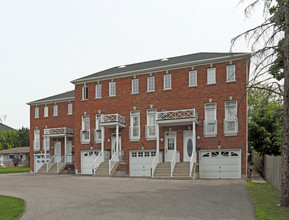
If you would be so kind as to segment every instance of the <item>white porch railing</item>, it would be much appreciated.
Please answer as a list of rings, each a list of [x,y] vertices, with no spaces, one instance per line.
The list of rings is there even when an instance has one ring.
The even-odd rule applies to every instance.
[[[57,163],[57,172],[58,174],[63,165],[65,165],[67,162],[67,155],[64,155]]]
[[[157,115],[156,120],[170,120],[181,119],[190,118],[194,118],[198,119],[198,115],[196,110],[194,109],[186,109],[184,110],[179,110],[169,111],[157,112],[156,117]]]
[[[190,166],[189,173],[190,171],[189,176],[192,177],[192,172],[194,165],[196,162],[196,151],[194,148],[190,159]]]
[[[73,130],[74,129],[65,127],[62,127],[58,128],[48,128],[44,129],[44,135],[62,135],[69,134],[73,135]]]
[[[94,171],[94,175],[95,173],[95,172],[102,162],[104,162],[103,159],[104,159],[103,154],[101,151],[93,162],[93,166],[92,168]]]
[[[119,160],[119,154],[117,150],[112,156],[110,160],[109,161],[109,174],[111,174],[111,172],[113,169],[115,165]]]
[[[55,155],[52,157],[51,158],[47,163],[47,173],[51,167],[52,167],[55,162]]]
[[[146,125],[145,130],[146,128],[146,138],[149,139],[156,139],[156,126],[154,125]]]
[[[119,122],[120,123],[125,124],[125,117],[117,113],[115,114],[111,114],[101,115],[101,123]]]
[[[159,162],[159,152],[157,151],[152,163],[152,177],[154,177],[154,173]]]
[[[171,163],[171,177],[173,177],[173,173],[176,163],[177,160],[176,159],[177,151],[175,151],[172,158]]]

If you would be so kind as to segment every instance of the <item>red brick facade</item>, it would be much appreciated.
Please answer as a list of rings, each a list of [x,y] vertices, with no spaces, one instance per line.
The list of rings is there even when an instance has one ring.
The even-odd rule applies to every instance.
[[[246,60],[237,60],[230,62],[230,59],[226,62],[217,62],[212,64],[216,69],[216,84],[211,85],[207,85],[207,68],[212,67],[209,65],[195,65],[194,68],[197,72],[197,87],[189,87],[189,72],[193,67],[170,70],[172,86],[171,90],[164,90],[164,77],[165,71],[159,72],[146,73],[134,76],[133,74],[129,76],[119,78],[116,76],[108,79],[85,83],[88,87],[88,100],[82,100],[82,88],[84,83],[75,85],[75,99],[73,102],[73,115],[67,115],[67,106],[68,102],[58,102],[58,116],[52,117],[54,103],[49,105],[49,118],[43,118],[43,112],[44,104],[38,105],[39,109],[39,118],[35,120],[34,115],[35,104],[31,106],[30,116],[31,122],[31,158],[33,158],[33,132],[36,127],[40,128],[41,136],[45,127],[51,128],[60,127],[68,127],[73,128],[74,132],[73,142],[75,154],[75,168],[81,173],[81,150],[97,149],[101,150],[101,143],[94,143],[95,115],[100,112],[104,114],[113,114],[117,113],[125,117],[126,123],[125,128],[120,128],[122,147],[122,151],[124,151],[125,165],[119,168],[129,173],[129,151],[133,150],[150,149],[156,149],[156,140],[146,140],[145,129],[147,122],[147,111],[152,106],[159,112],[165,109],[169,111],[174,110],[191,109],[195,108],[198,113],[198,123],[196,126],[197,146],[199,150],[212,149],[217,149],[220,141],[222,149],[241,149],[242,155],[241,175],[246,175],[247,135],[247,102],[245,89],[248,69]],[[224,136],[225,102],[230,100],[237,101],[238,132],[237,136]],[[217,137],[204,137],[203,133],[204,127],[203,123],[205,116],[205,104],[211,102],[217,105]],[[140,140],[132,142],[129,138],[130,112],[135,109],[140,111],[140,123],[141,129]],[[177,149],[180,153],[180,161],[183,162],[183,131],[192,129],[191,125],[183,126],[169,126],[160,128],[160,138],[164,139],[164,132],[167,131],[177,131]],[[80,140],[81,120],[83,115],[90,115],[90,133],[91,135],[89,144],[81,144]],[[233,82],[226,82],[226,65],[235,64],[236,74],[236,80]],[[155,92],[147,92],[147,78],[151,75],[155,77]],[[105,145],[104,149],[110,148],[111,142],[108,141],[116,129],[105,129]],[[116,83],[116,97],[109,97],[109,82],[113,79]],[[139,81],[139,94],[132,94],[132,80],[135,76]],[[98,83],[102,84],[102,98],[95,99],[95,85]],[[160,143],[160,150],[164,149],[164,140]],[[31,160],[31,169],[33,170],[33,160]],[[53,149],[51,149],[49,154],[53,155]],[[50,145],[53,146],[54,137]],[[199,172],[197,166],[196,172]]]

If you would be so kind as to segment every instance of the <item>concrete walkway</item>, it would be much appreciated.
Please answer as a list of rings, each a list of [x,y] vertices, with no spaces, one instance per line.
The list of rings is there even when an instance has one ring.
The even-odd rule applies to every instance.
[[[160,180],[137,178],[114,178],[66,175],[44,175],[22,174],[6,174],[0,176],[0,194],[13,196],[23,198],[26,202],[27,208],[22,220],[45,219],[60,219],[64,220],[69,219],[133,219],[155,219],[159,220],[164,219],[234,219],[246,220],[255,219],[254,212],[249,196],[245,180],[198,180],[194,181],[186,180]]]

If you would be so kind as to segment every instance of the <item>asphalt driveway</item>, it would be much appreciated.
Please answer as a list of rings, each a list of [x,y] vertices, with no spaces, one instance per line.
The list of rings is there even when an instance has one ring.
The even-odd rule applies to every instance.
[[[0,195],[8,195],[23,198],[26,202],[26,211],[22,219],[63,219],[61,220],[71,219],[178,219],[255,219],[254,212],[249,196],[245,180],[198,180],[194,181],[182,180],[160,180],[136,178],[113,178],[66,175],[44,175],[22,174],[6,174],[0,176]]]

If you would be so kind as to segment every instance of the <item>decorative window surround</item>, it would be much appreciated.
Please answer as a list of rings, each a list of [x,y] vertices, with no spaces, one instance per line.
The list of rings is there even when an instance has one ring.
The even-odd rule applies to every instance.
[[[35,118],[39,118],[39,107],[35,107]]]
[[[210,68],[208,68],[207,71],[207,85],[214,84],[216,84],[216,68],[214,67]]]
[[[80,137],[81,144],[88,144],[90,141],[90,116],[86,115],[82,116],[82,130],[80,131],[80,135],[81,139]]]
[[[87,100],[88,98],[88,88],[85,84],[82,88],[82,100]]]
[[[236,74],[235,69],[235,65],[228,65],[226,68],[226,78],[227,82],[234,82],[236,81],[235,76]]]
[[[131,124],[130,128],[129,137],[130,137],[130,141],[139,141],[140,139],[140,111],[131,111],[130,114],[130,124]]]
[[[102,84],[96,84],[95,89],[95,97],[96,99],[101,98],[102,98]]]
[[[170,90],[172,88],[171,85],[171,74],[165,74],[164,77],[164,90]]]
[[[207,137],[216,137],[217,135],[217,126],[216,107],[216,103],[206,103],[205,106],[205,112],[204,129],[204,136]]]
[[[44,106],[44,117],[48,117],[48,106]]]
[[[139,79],[135,78],[136,79],[132,79],[132,94],[138,94],[139,92]]]
[[[146,132],[145,130],[146,134],[146,139],[149,140],[155,140],[156,138],[156,116],[157,110],[155,109],[148,109],[147,112],[147,119]]]
[[[101,128],[100,124],[101,120],[101,114],[97,114],[95,117],[96,121],[95,119],[95,122],[96,123],[94,136],[95,143],[101,143],[102,139],[101,134]]]
[[[72,103],[68,103],[68,115],[72,115],[73,113],[73,108]]]
[[[193,70],[189,72],[189,87],[196,87],[197,85],[197,70]]]
[[[147,92],[154,92],[155,90],[155,77],[153,76],[151,76],[147,78]]]
[[[48,151],[50,148],[50,138],[48,137],[44,137],[43,144],[43,150],[44,150]]]
[[[58,116],[58,105],[54,105],[53,108],[53,116]]]
[[[237,101],[228,101],[226,102],[225,103],[225,112],[224,129],[224,135],[227,136],[236,136],[238,133],[238,126],[237,109]]]
[[[109,96],[111,97],[112,96],[116,96],[116,82],[109,82]]]
[[[34,151],[39,151],[40,149],[40,131],[39,129],[35,129],[34,132],[33,148]]]

